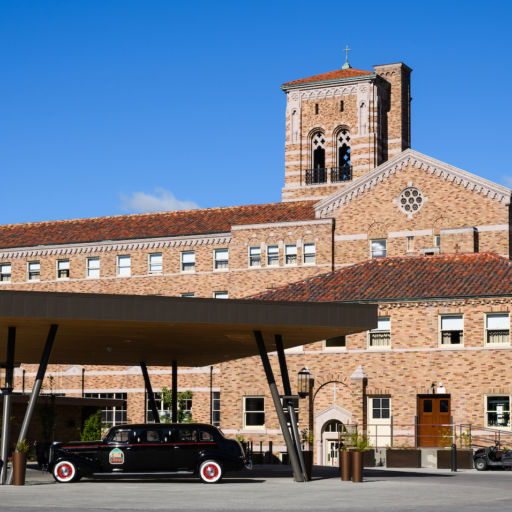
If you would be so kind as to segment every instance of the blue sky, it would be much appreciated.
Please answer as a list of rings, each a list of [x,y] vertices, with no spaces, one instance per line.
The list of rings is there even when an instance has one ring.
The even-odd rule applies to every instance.
[[[401,61],[412,67],[412,148],[499,183],[512,186],[512,167],[510,160],[512,104],[509,24],[512,8],[506,1],[383,2],[223,1],[211,2],[75,0],[0,0],[0,63],[2,74],[0,85],[0,168],[3,191],[0,207],[0,224],[106,215],[178,207],[206,207],[279,201],[283,183],[285,94],[279,89],[280,83],[339,68],[344,60],[343,46],[350,44],[352,67],[371,70],[373,65]]]

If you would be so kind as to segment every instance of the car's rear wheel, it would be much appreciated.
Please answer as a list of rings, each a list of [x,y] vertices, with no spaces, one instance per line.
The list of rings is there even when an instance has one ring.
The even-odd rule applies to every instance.
[[[487,468],[487,464],[486,460],[482,458],[477,458],[474,463],[475,467],[478,471],[485,471]]]
[[[201,463],[199,470],[199,474],[201,479],[204,483],[216,483],[220,481],[223,475],[222,467],[217,461],[213,460],[208,460]]]
[[[66,460],[64,460],[59,462],[54,466],[53,471],[53,475],[56,481],[63,483],[68,483],[80,480],[79,479],[79,474],[77,468],[74,463]]]

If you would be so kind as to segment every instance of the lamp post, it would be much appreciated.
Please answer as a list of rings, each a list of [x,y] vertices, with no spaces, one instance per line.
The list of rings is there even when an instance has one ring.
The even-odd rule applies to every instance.
[[[309,397],[308,410],[308,434],[307,438],[308,444],[308,450],[303,452],[306,469],[307,479],[311,479],[313,460],[313,392],[312,394],[314,380],[313,376],[308,367],[304,367],[298,372],[297,379],[297,384],[298,394],[300,398],[304,398]]]

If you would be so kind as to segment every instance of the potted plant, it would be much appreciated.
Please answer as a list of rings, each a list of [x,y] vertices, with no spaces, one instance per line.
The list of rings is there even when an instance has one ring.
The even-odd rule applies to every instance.
[[[352,480],[355,484],[363,481],[363,467],[364,469],[363,457],[363,453],[371,449],[371,446],[368,440],[367,436],[362,435],[358,435],[356,433],[351,454],[352,476]]]
[[[348,446],[340,441],[339,448],[339,459],[341,478],[342,481],[350,481],[352,477],[351,464],[351,453]]]
[[[27,453],[29,452],[30,446],[27,440],[23,438],[23,440],[17,443],[13,456],[13,485],[25,485],[25,480],[26,469]]]
[[[417,468],[421,467],[421,450],[406,444],[404,444],[397,447],[388,447],[386,450],[386,467],[391,468]]]
[[[473,459],[472,438],[469,428],[459,434],[454,435],[455,444],[459,445],[456,450],[457,456],[457,467],[460,469],[473,469]],[[443,436],[441,445],[446,448],[437,450],[437,469],[451,469],[451,452],[450,445],[452,440],[451,431],[449,436]]]

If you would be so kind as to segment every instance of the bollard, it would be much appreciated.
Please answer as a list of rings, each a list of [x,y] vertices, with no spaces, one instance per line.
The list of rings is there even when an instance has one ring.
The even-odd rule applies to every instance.
[[[451,449],[451,471],[453,472],[457,472],[457,455],[456,444],[452,444]]]

